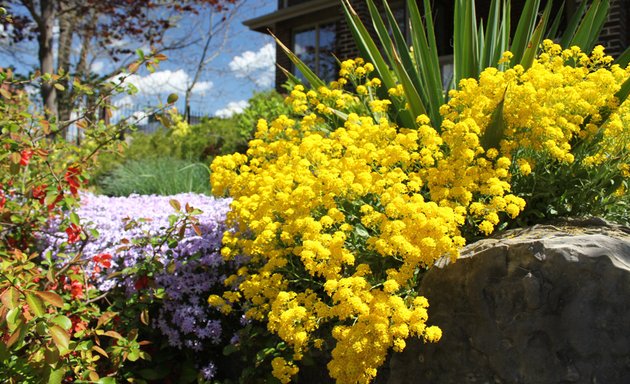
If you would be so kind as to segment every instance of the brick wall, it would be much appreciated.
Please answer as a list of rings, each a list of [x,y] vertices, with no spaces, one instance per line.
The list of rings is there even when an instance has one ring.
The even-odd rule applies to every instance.
[[[615,57],[622,53],[630,44],[630,0],[612,0],[609,17],[604,26],[598,43],[604,45],[607,53]]]

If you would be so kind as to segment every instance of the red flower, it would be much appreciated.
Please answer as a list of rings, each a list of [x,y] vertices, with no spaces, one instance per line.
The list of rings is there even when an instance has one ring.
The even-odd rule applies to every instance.
[[[0,192],[0,209],[3,209],[6,203],[6,195],[5,197],[4,193]]]
[[[82,298],[83,296],[83,284],[80,282],[76,280],[71,280],[71,284],[66,284],[65,283],[64,288],[66,291],[70,291],[70,293],[73,299]]]
[[[81,227],[77,226],[76,224],[72,223],[69,227],[65,229],[65,231],[68,236],[68,243],[72,244],[80,240],[80,235],[82,230]]]
[[[71,316],[70,315],[70,319],[72,324],[72,329],[73,333],[76,333],[86,329],[88,324],[87,322],[83,320],[79,317],[75,315]]]
[[[45,199],[46,195],[46,190],[47,186],[46,184],[42,184],[37,186],[33,188],[32,193],[33,198],[39,200],[40,204],[44,204]]]
[[[111,262],[112,256],[109,254],[99,254],[95,256],[92,259],[96,264],[101,266],[105,268],[110,268],[111,266]]]
[[[136,280],[136,281],[134,284],[135,289],[139,291],[140,290],[148,286],[149,284],[149,279],[147,276],[143,276]]]
[[[23,166],[27,166],[29,163],[32,156],[34,152],[32,149],[26,149],[21,151],[21,156],[19,164]]]
[[[78,188],[80,187],[79,176],[82,172],[78,166],[70,166],[66,172],[64,178],[70,187],[71,194],[76,197],[78,192]]]

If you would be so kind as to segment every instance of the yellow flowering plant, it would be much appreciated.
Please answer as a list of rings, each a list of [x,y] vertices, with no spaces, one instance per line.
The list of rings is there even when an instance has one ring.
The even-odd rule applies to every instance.
[[[268,330],[287,348],[272,355],[273,375],[284,384],[298,374],[300,361],[317,349],[330,350],[329,375],[339,383],[369,383],[375,376],[390,350],[403,351],[408,337],[419,337],[430,342],[438,341],[442,333],[436,326],[428,326],[428,301],[415,291],[421,272],[441,257],[457,258],[459,249],[465,244],[460,228],[471,222],[484,232],[490,233],[503,217],[515,217],[526,205],[522,199],[510,193],[509,175],[510,159],[502,156],[487,156],[480,142],[481,129],[473,118],[445,120],[439,134],[426,115],[418,116],[413,127],[399,127],[389,119],[390,101],[377,98],[375,89],[381,85],[379,79],[369,76],[374,68],[358,59],[342,63],[341,78],[330,86],[307,90],[298,84],[286,99],[301,119],[282,116],[270,122],[261,119],[247,153],[219,157],[212,163],[212,184],[215,195],[228,195],[234,198],[228,220],[234,229],[224,234],[222,255],[228,260],[244,256],[250,259],[246,267],[227,279],[226,285],[238,287],[238,296],[231,289],[224,297],[211,296],[208,303],[219,308],[225,308],[242,299],[248,319],[265,323]],[[342,89],[351,85],[355,88],[353,94]]]
[[[487,150],[486,155],[502,155],[511,160],[509,170],[513,192],[527,200],[527,208],[519,217],[517,225],[522,226],[560,217],[598,215],[624,222],[628,221],[627,189],[630,140],[630,104],[626,100],[630,76],[630,67],[625,68],[613,63],[613,58],[604,54],[603,46],[597,46],[589,56],[575,46],[565,49],[549,40],[542,42],[542,52],[528,70],[517,64],[503,71],[491,67],[483,71],[478,80],[468,79],[462,81],[458,90],[451,91],[449,103],[440,109],[445,120],[473,119],[481,129],[482,144]],[[487,209],[485,204],[474,209]]]
[[[386,89],[395,88],[397,84],[403,84],[404,99],[392,99],[393,104],[402,108],[397,117],[397,121],[410,127],[415,116],[426,114],[438,130],[441,124],[440,106],[448,101],[448,91],[457,87],[462,79],[475,78],[487,67],[503,68],[505,57],[501,55],[508,50],[513,64],[521,64],[525,69],[529,68],[538,52],[538,47],[545,38],[558,40],[563,48],[578,46],[588,51],[594,47],[610,9],[610,0],[581,1],[566,20],[566,25],[561,26],[565,6],[553,1],[527,0],[521,2],[518,19],[512,19],[511,0],[494,0],[486,2],[488,13],[480,21],[475,0],[453,0],[452,67],[452,78],[443,85],[442,65],[442,60],[437,53],[439,37],[434,26],[432,0],[405,1],[408,35],[400,26],[387,1],[365,0],[370,15],[368,23],[354,10],[350,1],[341,0],[347,23],[362,56],[373,63],[377,74],[382,79]],[[287,55],[313,85],[315,80],[314,74],[304,70],[304,66],[295,55]],[[620,64],[627,64],[630,59],[630,47],[617,59]]]

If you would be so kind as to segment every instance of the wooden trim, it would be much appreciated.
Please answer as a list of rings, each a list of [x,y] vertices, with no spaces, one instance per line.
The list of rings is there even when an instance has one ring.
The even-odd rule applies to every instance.
[[[252,30],[260,32],[265,32],[268,30],[274,30],[277,23],[289,20],[298,17],[306,15],[337,6],[339,3],[335,0],[315,0],[281,9],[269,14],[252,19],[246,20],[242,23]]]

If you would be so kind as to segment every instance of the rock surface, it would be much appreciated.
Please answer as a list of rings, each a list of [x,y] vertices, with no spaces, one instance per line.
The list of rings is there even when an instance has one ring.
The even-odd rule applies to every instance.
[[[500,238],[483,240],[468,246],[455,264],[442,263],[425,274],[420,291],[429,299],[429,324],[441,326],[443,332],[442,340],[435,345],[409,339],[405,352],[392,355],[386,380],[387,384],[423,383],[630,383],[630,234],[626,228],[610,225],[597,219],[587,222],[568,222],[561,225],[543,225],[508,232]]]

